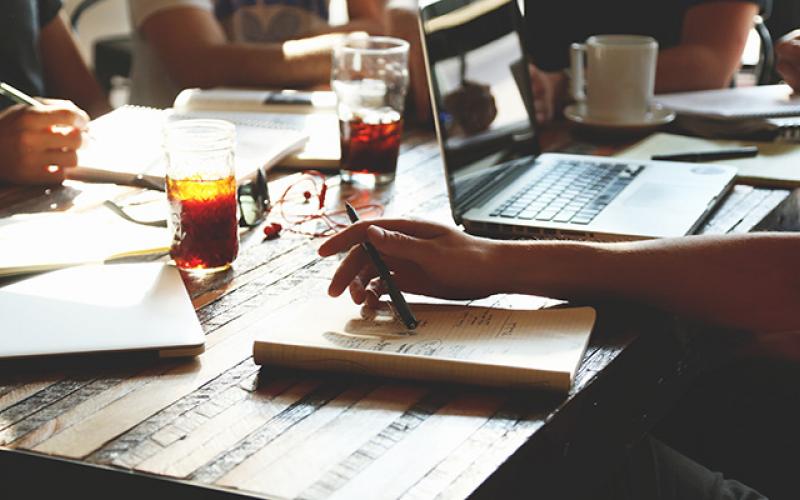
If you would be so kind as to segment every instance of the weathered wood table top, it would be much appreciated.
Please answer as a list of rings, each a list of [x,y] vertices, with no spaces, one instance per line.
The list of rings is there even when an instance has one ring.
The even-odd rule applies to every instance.
[[[568,397],[541,394],[259,368],[251,358],[253,339],[270,327],[270,314],[290,303],[324,292],[337,259],[320,259],[315,252],[320,240],[285,231],[279,239],[264,242],[256,235],[244,238],[242,252],[231,271],[205,280],[185,279],[206,334],[206,353],[193,360],[161,360],[141,355],[65,358],[0,364],[0,491],[81,493],[78,497],[116,498],[149,494],[190,498],[244,495],[272,498],[445,498],[518,496],[551,498],[556,492],[569,499],[593,489],[613,464],[614,453],[646,431],[671,404],[688,377],[683,364],[692,345],[676,333],[673,318],[639,307],[599,304],[599,322]],[[328,197],[332,205],[345,199],[377,200],[386,205],[386,214],[450,220],[442,169],[434,139],[424,134],[405,142],[396,182],[377,192],[333,188]],[[747,230],[764,220],[776,222],[776,206],[798,206],[789,191],[737,187],[704,231]],[[54,190],[7,188],[0,190],[0,215],[89,204],[130,191],[125,188],[70,183]],[[521,307],[542,307],[552,302],[545,299],[507,296],[490,298],[490,303]],[[14,335],[0,320],[1,336]]]

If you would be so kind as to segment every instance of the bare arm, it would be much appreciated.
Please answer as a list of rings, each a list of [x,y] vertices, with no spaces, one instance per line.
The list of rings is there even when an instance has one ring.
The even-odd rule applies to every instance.
[[[628,243],[598,244],[571,242],[504,242],[471,237],[455,229],[423,221],[385,220],[359,223],[331,238],[320,247],[320,254],[326,256],[350,249],[331,282],[329,293],[338,295],[348,288],[355,302],[372,301],[383,291],[374,271],[360,246],[352,246],[368,238],[385,257],[396,276],[398,286],[411,292],[453,299],[477,298],[497,293],[520,293],[589,301],[615,298],[649,304],[679,314],[730,327],[764,333],[800,331],[800,271],[795,264],[800,251],[800,234],[759,233],[746,235],[704,236]]]
[[[46,25],[40,33],[40,49],[47,87],[52,90],[55,96],[71,100],[94,117],[101,115],[111,109],[108,100],[80,54],[74,39],[62,16],[58,15]]]
[[[691,8],[685,14],[680,42],[677,46],[663,50],[659,53],[656,79],[656,93],[721,88],[727,86],[740,64],[741,55],[758,9],[756,5],[748,2],[721,2],[702,3]]]
[[[306,86],[329,81],[331,50],[334,44],[342,36],[333,34],[279,43],[234,43],[228,41],[220,25],[210,12],[192,7],[178,7],[157,12],[146,19],[140,27],[141,34],[151,43],[170,71],[170,75],[180,87],[243,86]]]
[[[631,243],[608,244],[556,243],[501,245],[498,251],[504,261],[516,263],[513,273],[510,265],[504,267],[506,280],[513,292],[538,294],[567,299],[587,299],[618,298],[646,303],[679,314],[726,326],[761,332],[800,331],[800,271],[793,265],[800,250],[800,235],[762,233],[736,236],[704,236]]]

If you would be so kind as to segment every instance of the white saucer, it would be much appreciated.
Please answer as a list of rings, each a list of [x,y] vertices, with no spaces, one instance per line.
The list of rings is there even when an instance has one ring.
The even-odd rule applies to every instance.
[[[579,103],[568,105],[563,112],[567,119],[573,122],[584,126],[593,127],[623,131],[627,130],[634,131],[639,131],[645,129],[656,128],[669,123],[675,119],[676,114],[671,110],[665,108],[659,105],[654,105],[641,121],[627,122],[611,121],[601,120],[589,117],[586,112],[585,104]]]

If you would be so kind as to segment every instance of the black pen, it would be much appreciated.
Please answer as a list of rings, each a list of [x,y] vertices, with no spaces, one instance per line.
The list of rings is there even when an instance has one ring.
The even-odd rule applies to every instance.
[[[361,245],[366,252],[376,269],[381,279],[387,287],[393,309],[407,328],[412,331],[417,327],[418,322],[404,298],[401,292],[394,283],[388,268],[381,258],[379,253],[375,247],[370,243],[365,241]],[[345,202],[345,207],[349,220],[353,223],[359,222],[359,218],[355,210],[349,203]]]
[[[746,146],[733,148],[716,150],[657,155],[651,156],[651,160],[692,162],[700,162],[720,160],[750,157],[756,156],[759,152],[757,146]]]

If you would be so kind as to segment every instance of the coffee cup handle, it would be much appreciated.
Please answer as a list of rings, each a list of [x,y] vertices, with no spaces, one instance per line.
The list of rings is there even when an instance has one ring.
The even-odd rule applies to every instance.
[[[585,85],[585,64],[586,44],[572,43],[570,49],[570,58],[571,68],[570,89],[572,98],[577,102],[583,102],[586,100]]]

